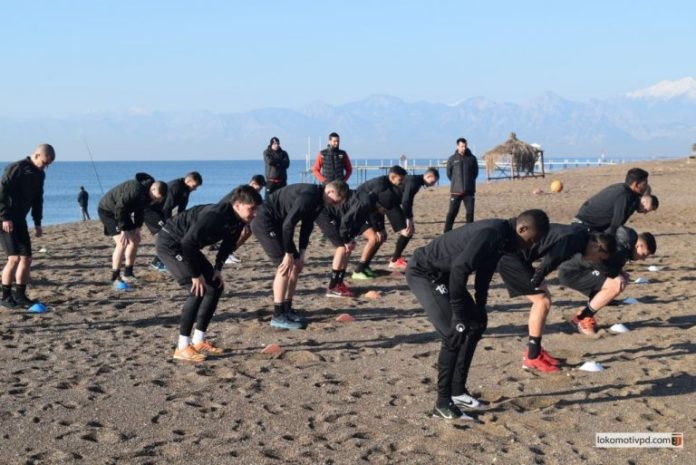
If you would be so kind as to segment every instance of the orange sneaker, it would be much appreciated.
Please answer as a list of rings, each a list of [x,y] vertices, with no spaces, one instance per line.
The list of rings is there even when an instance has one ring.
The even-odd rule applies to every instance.
[[[389,270],[404,271],[407,267],[407,262],[403,257],[400,257],[394,261],[390,260],[388,266]]]
[[[199,363],[205,361],[206,357],[204,354],[200,353],[191,345],[188,345],[185,349],[181,350],[177,348],[174,353],[173,358],[177,360],[187,361],[195,363]]]
[[[523,359],[523,368],[527,370],[534,370],[546,373],[557,372],[561,371],[559,367],[551,364],[544,358],[540,356],[534,359],[528,359],[525,352]]]
[[[199,343],[193,344],[192,343],[192,347],[198,352],[204,354],[217,355],[221,355],[224,353],[224,349],[213,346],[209,341],[205,340]]]
[[[595,336],[597,333],[597,323],[595,317],[587,317],[580,319],[576,314],[571,320],[571,322],[577,329],[581,334],[588,336]]]

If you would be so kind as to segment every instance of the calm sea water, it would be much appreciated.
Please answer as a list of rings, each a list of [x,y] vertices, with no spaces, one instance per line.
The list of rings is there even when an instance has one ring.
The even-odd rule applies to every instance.
[[[99,181],[105,192],[122,182],[133,178],[136,172],[145,172],[151,174],[155,179],[169,181],[183,176],[190,171],[199,171],[203,178],[203,185],[191,194],[189,205],[214,203],[236,186],[247,183],[254,174],[264,174],[264,165],[262,160],[210,160],[206,161],[189,161],[97,162],[93,164],[89,162],[66,162],[56,161],[47,169],[44,193],[44,212],[43,225],[57,224],[80,221],[80,210],[76,200],[80,185],[84,186],[90,195],[89,208],[92,219],[97,219],[96,209],[102,194]],[[302,182],[301,172],[305,169],[305,160],[292,160],[288,173],[289,183]],[[399,160],[368,160],[369,165],[383,165],[387,166]],[[371,171],[370,178],[383,172]],[[415,162],[428,165],[429,159]],[[0,163],[1,171],[7,165],[6,161]],[[365,161],[355,160],[354,164],[363,165]],[[27,219],[32,227],[30,214]],[[314,182],[313,178],[305,182]]]
[[[44,198],[44,212],[43,225],[49,225],[80,221],[80,211],[76,200],[80,185],[84,186],[90,194],[89,210],[93,219],[97,219],[96,209],[102,194],[101,186],[105,192],[123,181],[132,179],[137,172],[145,172],[151,174],[155,179],[168,181],[181,177],[193,170],[199,171],[203,178],[203,185],[196,191],[191,194],[189,205],[214,203],[236,186],[247,183],[254,174],[264,174],[264,165],[262,160],[206,160],[202,161],[185,161],[101,162],[81,162],[57,161],[48,168],[46,175]],[[289,183],[303,182],[302,173],[305,169],[305,160],[292,160],[288,173]],[[399,162],[394,159],[353,160],[354,167],[366,165],[387,167]],[[437,159],[424,159],[420,160],[409,160],[409,165],[413,163],[419,166],[426,166],[437,164]],[[444,169],[440,168],[441,185],[449,185]],[[368,171],[368,178],[383,174],[383,171]],[[353,188],[358,181],[355,171],[350,183]],[[485,179],[485,170],[481,169],[478,180]],[[8,162],[0,162],[0,169],[4,170]],[[304,182],[314,182],[313,176]]]

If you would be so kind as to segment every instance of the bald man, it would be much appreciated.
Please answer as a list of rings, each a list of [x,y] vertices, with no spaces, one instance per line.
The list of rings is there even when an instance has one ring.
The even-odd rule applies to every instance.
[[[35,303],[26,296],[26,287],[29,280],[32,251],[26,216],[31,209],[36,237],[42,237],[43,191],[46,169],[55,159],[55,150],[50,144],[40,144],[32,154],[24,159],[8,165],[0,181],[0,219],[2,223],[2,245],[7,255],[7,262],[2,273],[2,298],[0,305],[7,308],[30,307]],[[16,284],[16,292],[12,295],[12,286],[13,278]]]

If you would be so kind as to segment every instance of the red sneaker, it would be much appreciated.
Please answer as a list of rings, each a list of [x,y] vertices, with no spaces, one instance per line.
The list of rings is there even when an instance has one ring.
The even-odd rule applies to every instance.
[[[561,365],[561,362],[557,359],[552,356],[547,352],[542,347],[540,353],[539,358],[542,358],[549,364],[557,367]],[[523,356],[525,360],[526,359],[528,354],[528,349],[527,349],[523,352]]]
[[[577,329],[581,334],[588,336],[595,336],[597,333],[597,323],[595,317],[590,317],[580,318],[576,314],[570,321]]]
[[[390,270],[403,271],[407,268],[407,261],[402,257],[400,257],[396,260],[390,261],[388,267]]]
[[[339,283],[333,288],[327,289],[326,293],[326,297],[343,298],[350,298],[354,296],[352,291],[348,287],[348,286],[343,283]]]
[[[546,359],[541,356],[534,359],[528,359],[526,355],[523,358],[523,368],[529,370],[535,370],[546,373],[559,372],[560,370],[557,366],[550,364]]]

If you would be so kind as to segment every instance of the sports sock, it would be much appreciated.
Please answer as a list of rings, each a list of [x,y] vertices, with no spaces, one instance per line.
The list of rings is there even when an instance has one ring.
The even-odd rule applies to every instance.
[[[126,265],[124,268],[124,276],[133,276],[133,265]]]
[[[203,342],[205,338],[206,333],[197,329],[195,329],[193,334],[192,341],[193,344],[197,344]]]
[[[16,295],[20,298],[26,298],[26,285],[22,285],[18,284],[16,286]]]
[[[111,279],[112,281],[116,281],[121,279],[120,274],[120,270],[112,270],[112,275]]]
[[[392,256],[391,261],[395,261],[401,257],[403,253],[411,238],[403,235],[399,235],[396,244],[394,252]]]
[[[528,344],[528,348],[527,359],[535,359],[539,357],[541,350],[541,337],[535,337],[529,336]]]
[[[588,303],[584,309],[577,316],[578,319],[581,319],[594,316],[595,312]]]
[[[292,310],[292,300],[284,300],[282,303],[283,312],[286,313]]]
[[[191,338],[187,336],[181,335],[180,334],[178,341],[177,347],[179,350],[183,350],[191,344]]]
[[[367,266],[367,262],[360,261],[357,265],[355,269],[356,274],[357,273],[361,273],[364,272],[364,271]]]
[[[338,280],[337,282],[338,284],[342,284],[343,283],[346,272],[346,269],[341,269],[343,270],[339,270]]]
[[[2,299],[8,299],[10,296],[11,298],[11,284],[9,285],[2,284]]]
[[[283,304],[281,303],[274,303],[274,312],[273,316],[281,316],[284,312]]]
[[[329,284],[329,288],[332,289],[340,282],[340,275],[341,271],[333,269],[332,272]]]

